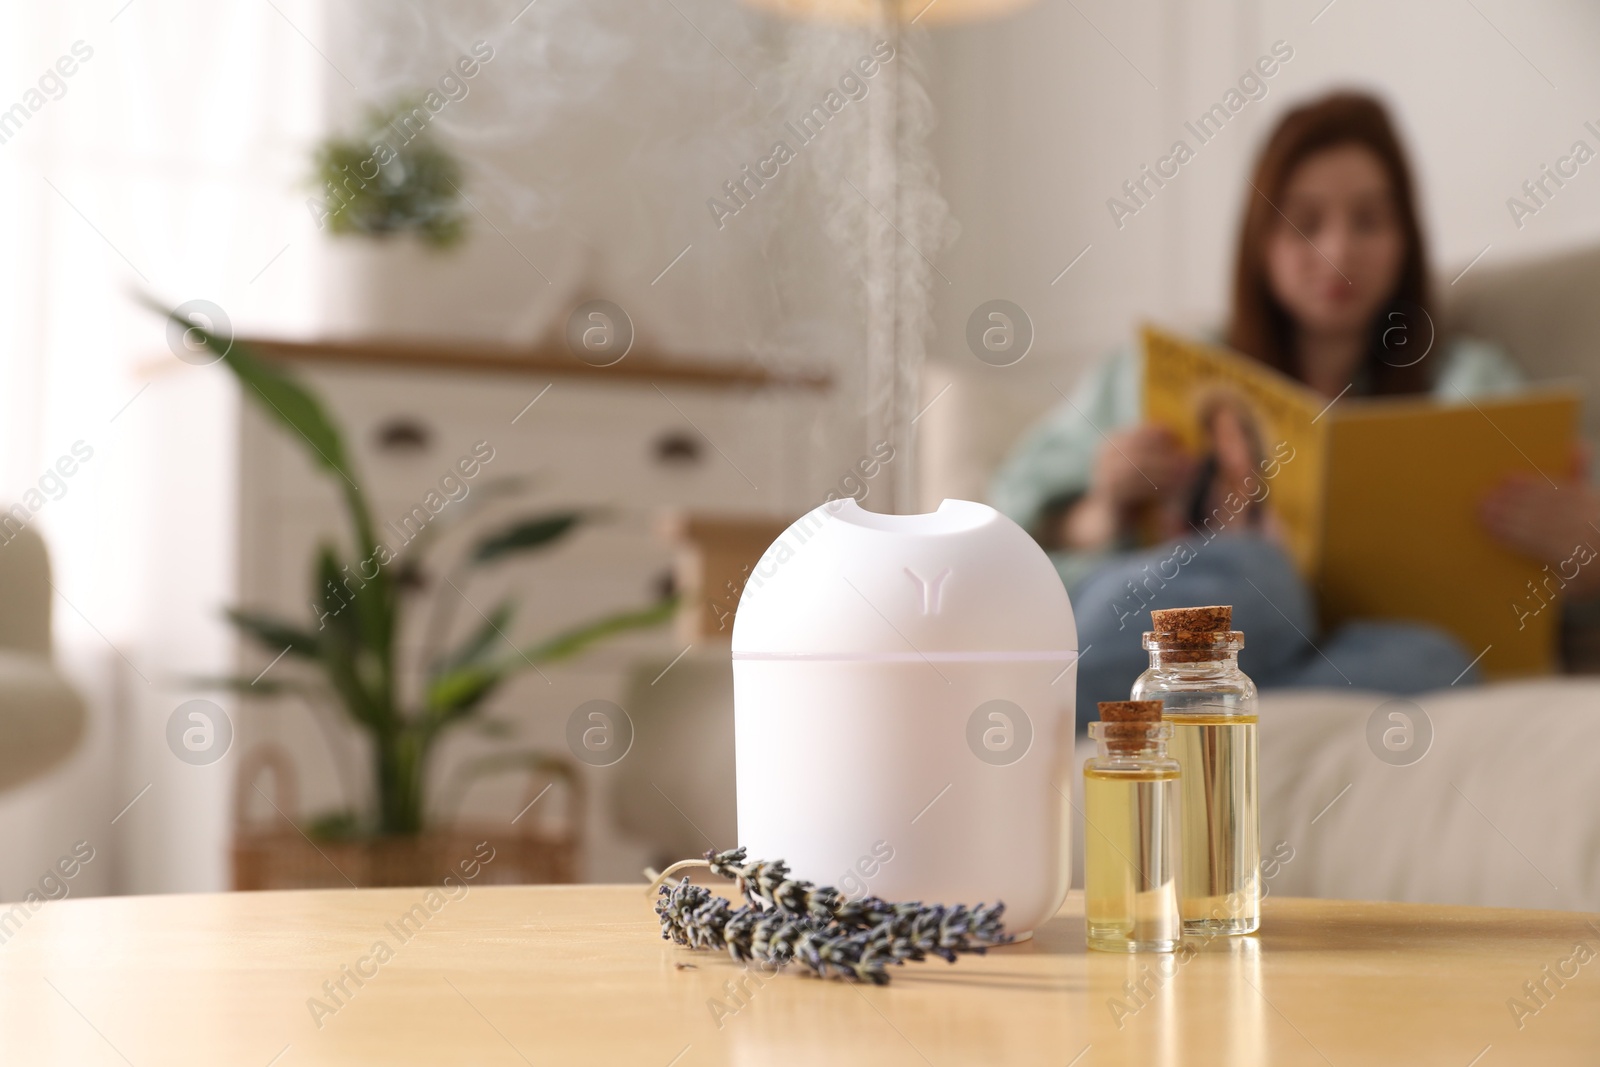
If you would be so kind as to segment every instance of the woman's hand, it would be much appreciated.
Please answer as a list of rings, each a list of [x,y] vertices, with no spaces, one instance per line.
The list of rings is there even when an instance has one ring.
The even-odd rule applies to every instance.
[[[1195,464],[1169,429],[1152,424],[1143,424],[1106,434],[1095,459],[1088,493],[1060,515],[1054,531],[1054,547],[1084,550],[1104,547],[1126,531],[1142,505],[1171,497],[1185,490],[1194,476]]]
[[[1092,472],[1090,496],[1099,495],[1108,505],[1120,510],[1128,510],[1139,504],[1169,496],[1186,488],[1194,476],[1195,464],[1169,429],[1153,424],[1142,424],[1109,434],[1100,446]]]
[[[1491,534],[1508,547],[1539,562],[1549,564],[1573,594],[1582,596],[1600,592],[1600,560],[1595,560],[1600,543],[1600,494],[1583,482],[1575,482],[1557,486],[1524,474],[1512,475],[1483,498],[1479,509],[1481,521]]]

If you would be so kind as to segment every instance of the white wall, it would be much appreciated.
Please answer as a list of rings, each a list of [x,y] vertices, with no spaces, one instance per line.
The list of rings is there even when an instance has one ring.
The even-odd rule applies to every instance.
[[[972,362],[962,338],[966,317],[981,300],[1008,298],[1029,312],[1037,331],[1034,352],[1013,370],[1018,378],[1068,380],[1145,316],[1181,323],[1215,321],[1224,311],[1236,221],[1254,151],[1285,107],[1337,85],[1367,87],[1390,99],[1413,151],[1437,267],[1444,285],[1488,244],[1487,264],[1600,239],[1600,161],[1590,165],[1519,232],[1504,201],[1581,136],[1600,151],[1600,138],[1581,128],[1587,118],[1600,126],[1600,72],[1590,54],[1600,35],[1600,9],[1582,0],[1527,6],[1504,0],[1393,2],[1369,0],[1302,0],[1280,5],[1254,0],[1133,0],[1074,0],[1073,4],[1046,1],[992,24],[939,29],[933,39],[940,73],[933,91],[942,118],[935,149],[960,236],[940,263],[955,284],[941,294],[934,352],[943,360]],[[1181,124],[1220,98],[1250,64],[1280,38],[1295,48],[1262,101],[1250,104],[1135,216],[1115,226],[1105,205],[1121,184],[1187,134]],[[1056,285],[1050,282],[1087,244],[1092,250]]]

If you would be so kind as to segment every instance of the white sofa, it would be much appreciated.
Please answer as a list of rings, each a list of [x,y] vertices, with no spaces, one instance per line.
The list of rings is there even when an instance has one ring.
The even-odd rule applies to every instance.
[[[1600,682],[1565,676],[1435,692],[1414,699],[1433,726],[1432,745],[1417,763],[1394,766],[1377,757],[1368,733],[1368,719],[1387,696],[1332,692],[1270,693],[1262,702],[1261,728],[1264,854],[1280,841],[1293,848],[1293,857],[1269,883],[1272,891],[1292,895],[1585,910],[1600,908],[1600,781],[1584,765],[1600,741]]]
[[[1412,698],[1432,728],[1432,742],[1416,762],[1400,765],[1381,759],[1367,737],[1372,712],[1394,698],[1381,694],[1329,690],[1271,691],[1261,698],[1260,754],[1263,860],[1266,892],[1279,895],[1594,911],[1600,904],[1600,781],[1583,766],[1600,741],[1600,683],[1572,678],[1551,678],[1448,690]],[[1095,750],[1086,739],[1077,745],[1073,777],[1075,872],[1081,885],[1083,834],[1081,765]],[[1403,728],[1384,711],[1384,728]]]
[[[1600,907],[1600,780],[1586,763],[1600,748],[1600,680],[1561,676],[1437,692],[1413,698],[1436,730],[1431,750],[1412,766],[1393,766],[1378,758],[1367,741],[1366,721],[1387,696],[1340,691],[1272,692],[1261,700],[1261,772],[1264,854],[1279,844],[1291,860],[1270,868],[1269,891],[1288,895],[1593,910]],[[1480,263],[1454,286],[1441,286],[1447,302],[1441,325],[1502,342],[1531,377],[1577,379],[1600,401],[1600,248],[1502,267]],[[925,384],[925,403],[950,386],[922,419],[921,488],[924,503],[948,496],[984,499],[989,476],[1027,425],[1061,400],[1037,368],[1025,374],[968,361],[933,366]],[[1586,406],[1584,428],[1591,445],[1600,442],[1600,402]],[[1073,846],[1081,858],[1081,814]],[[1080,742],[1077,767],[1093,749]],[[1081,775],[1071,775],[1081,796]]]

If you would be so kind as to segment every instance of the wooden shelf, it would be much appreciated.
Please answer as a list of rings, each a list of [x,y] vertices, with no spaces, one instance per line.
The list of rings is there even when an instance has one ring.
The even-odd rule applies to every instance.
[[[717,388],[769,387],[826,390],[832,387],[832,375],[820,371],[781,372],[746,362],[720,362],[681,357],[636,348],[618,363],[607,367],[594,367],[556,346],[524,348],[480,342],[416,341],[411,340],[303,341],[242,337],[237,340],[269,359],[311,364],[356,364],[398,369],[445,370],[567,376],[595,381],[666,382]]]

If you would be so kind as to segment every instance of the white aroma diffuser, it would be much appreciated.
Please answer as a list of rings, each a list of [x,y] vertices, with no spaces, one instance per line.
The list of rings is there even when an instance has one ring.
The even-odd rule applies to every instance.
[[[1065,795],[1074,719],[1076,628],[1067,595],[1049,558],[1023,529],[987,505],[948,499],[929,515],[891,515],[869,512],[848,499],[821,505],[790,526],[764,554],[743,590],[732,633],[739,840],[753,858],[786,859],[797,876],[859,896],[953,904],[1004,903],[1007,930],[1026,934],[1055,913],[1069,888],[1070,847]]]

